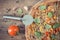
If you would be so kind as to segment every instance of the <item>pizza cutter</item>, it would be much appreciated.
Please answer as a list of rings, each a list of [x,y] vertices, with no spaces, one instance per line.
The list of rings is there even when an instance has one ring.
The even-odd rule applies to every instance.
[[[3,16],[3,18],[11,19],[18,20],[22,20],[23,24],[26,26],[32,24],[34,20],[32,16],[30,15],[26,15],[22,18],[18,17],[7,16]]]

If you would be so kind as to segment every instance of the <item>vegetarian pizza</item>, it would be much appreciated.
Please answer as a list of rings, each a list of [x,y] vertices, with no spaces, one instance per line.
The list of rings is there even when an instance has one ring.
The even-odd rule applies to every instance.
[[[34,19],[34,22],[30,25],[26,27],[26,33],[25,31],[26,40],[57,40],[56,36],[57,38],[57,34],[58,36],[60,32],[60,23],[59,19],[60,13],[60,2],[55,0],[48,0],[50,1],[39,2],[35,5],[33,6],[30,12],[30,16],[31,14]]]

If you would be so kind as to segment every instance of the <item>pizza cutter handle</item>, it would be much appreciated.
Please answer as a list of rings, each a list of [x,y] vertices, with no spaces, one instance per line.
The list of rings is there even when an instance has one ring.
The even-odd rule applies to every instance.
[[[3,18],[10,19],[18,20],[22,20],[22,18],[18,17],[7,16],[3,16]]]

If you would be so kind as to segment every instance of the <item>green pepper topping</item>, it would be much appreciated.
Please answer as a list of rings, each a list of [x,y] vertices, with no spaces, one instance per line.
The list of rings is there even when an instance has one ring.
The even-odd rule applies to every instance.
[[[35,35],[35,36],[39,38],[39,36],[40,38],[42,34],[40,33],[42,32],[37,32],[36,30]]]
[[[18,10],[17,8],[17,13],[19,13],[19,14],[23,13],[23,11],[20,7]]]
[[[59,23],[55,23],[53,26],[53,28],[58,28],[60,25]]]
[[[48,17],[51,18],[52,18],[53,14],[53,12],[48,12]]]
[[[40,19],[39,18],[35,18],[34,21],[35,23],[39,24],[40,23]]]
[[[56,39],[56,37],[53,33],[51,36],[51,39],[53,39],[51,40]]]
[[[51,25],[47,24],[45,26],[46,29],[50,29],[51,27]]]
[[[46,8],[46,6],[44,5],[42,5],[38,8],[41,10],[45,10]]]

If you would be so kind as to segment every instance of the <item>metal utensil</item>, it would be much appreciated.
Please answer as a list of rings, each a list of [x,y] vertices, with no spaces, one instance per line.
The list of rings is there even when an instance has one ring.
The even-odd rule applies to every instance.
[[[28,25],[32,24],[32,23],[34,20],[32,16],[30,15],[26,15],[22,18],[18,17],[7,16],[3,16],[3,18],[11,19],[18,20],[22,20],[23,24],[27,26]]]

